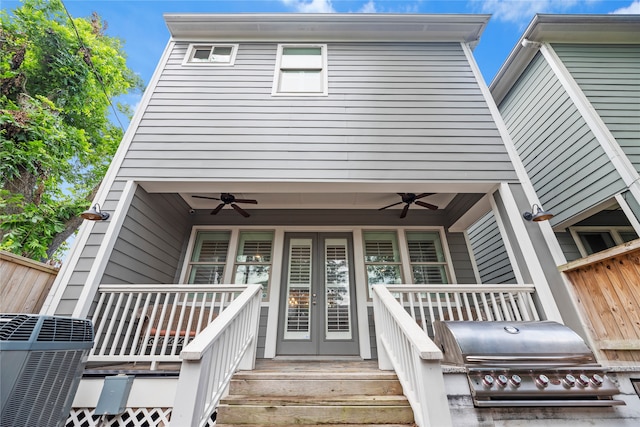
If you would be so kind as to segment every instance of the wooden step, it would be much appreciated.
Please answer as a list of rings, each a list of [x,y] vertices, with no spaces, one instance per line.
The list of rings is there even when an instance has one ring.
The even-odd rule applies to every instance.
[[[334,426],[365,427],[405,427],[414,425],[413,413],[395,373],[378,370],[375,362],[316,362],[263,361],[256,365],[256,370],[239,372],[233,377],[230,387],[230,394],[220,402],[217,415],[218,426],[252,427],[269,426],[285,427],[297,425],[330,427]]]
[[[280,426],[287,425],[346,424],[410,424],[414,421],[412,409],[408,406],[371,406],[362,404],[356,405],[347,404],[337,405],[305,405],[301,404],[293,405],[229,405],[221,404],[218,409],[218,418],[221,423],[237,425],[246,424]]]

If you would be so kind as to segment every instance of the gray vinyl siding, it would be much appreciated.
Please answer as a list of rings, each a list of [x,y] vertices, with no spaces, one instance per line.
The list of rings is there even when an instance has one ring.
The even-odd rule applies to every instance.
[[[455,272],[457,284],[473,284],[477,283],[474,273],[470,257],[465,238],[463,233],[447,233],[446,236],[451,259]]]
[[[513,142],[544,208],[553,212],[555,216],[551,221],[552,225],[558,224],[622,191],[625,187],[623,182],[575,106],[542,56],[538,54],[531,63],[501,103],[499,107]]]
[[[310,97],[280,97],[271,95],[277,43],[240,43],[234,67],[182,66],[188,43],[176,43],[151,97],[119,173],[121,179],[177,179],[224,180],[251,179],[346,181],[360,180],[503,181],[516,180],[516,176],[484,98],[459,43],[333,43],[328,45],[328,96]]]
[[[556,232],[555,235],[561,248],[563,252],[567,262],[570,262],[582,258],[578,248],[570,232]]]
[[[105,284],[134,284],[177,283],[179,271],[185,247],[191,227],[191,218],[185,214],[188,207],[178,195],[148,194],[138,186],[134,195],[125,219],[102,277],[99,282]],[[55,314],[68,316],[72,314],[93,265],[111,220],[94,222],[92,231],[69,280]],[[107,212],[114,212],[126,183],[121,181],[115,181],[102,208]]]
[[[636,169],[640,172],[640,45],[620,45],[586,44],[582,45],[554,44],[553,48],[561,59],[591,104],[595,109]]]
[[[512,284],[517,282],[512,268],[511,263],[499,230],[494,214],[490,212],[469,228],[468,233],[470,243],[476,262],[481,282],[487,284]]]
[[[188,239],[191,228],[190,218],[186,214],[188,207],[180,197],[174,194],[148,194],[138,186],[106,267],[101,283],[114,284],[169,284],[178,282],[178,271],[181,265],[184,244]]]

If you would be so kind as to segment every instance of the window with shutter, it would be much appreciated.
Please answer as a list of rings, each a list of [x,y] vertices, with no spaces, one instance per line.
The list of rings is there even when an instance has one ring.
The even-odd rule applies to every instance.
[[[398,246],[397,235],[395,231],[363,231],[365,259],[365,263],[369,288],[371,291],[371,286],[375,284],[397,284],[402,283],[401,268],[401,260]]]
[[[234,284],[259,284],[263,286],[263,300],[267,298],[269,286],[272,257],[273,239],[274,235],[273,231],[241,231],[239,239],[238,250],[235,262],[235,273]]]
[[[189,270],[188,283],[193,284],[222,284],[224,276],[224,271],[229,245],[230,232],[226,231],[208,231],[198,233],[189,265]]]
[[[408,231],[406,234],[408,251],[412,274],[412,281],[416,284],[439,284],[448,283],[446,271],[446,262],[439,234],[438,232]]]

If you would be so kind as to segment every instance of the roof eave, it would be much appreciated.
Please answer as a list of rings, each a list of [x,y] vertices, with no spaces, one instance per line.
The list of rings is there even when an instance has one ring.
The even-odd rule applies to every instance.
[[[640,43],[640,15],[556,15],[538,14],[533,19],[497,73],[489,87],[492,94],[497,104],[500,103],[536,54],[538,49],[523,46],[523,42],[527,40],[533,42],[564,43],[632,44]]]
[[[357,41],[447,41],[473,43],[478,41],[491,15],[462,15],[374,14],[202,14],[174,13],[163,15],[173,40],[209,40],[242,42],[251,41],[275,41],[282,42],[293,41],[316,42]]]

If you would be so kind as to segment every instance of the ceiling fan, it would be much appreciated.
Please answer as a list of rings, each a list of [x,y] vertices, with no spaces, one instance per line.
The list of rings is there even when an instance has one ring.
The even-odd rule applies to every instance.
[[[402,197],[402,201],[388,205],[377,210],[383,210],[400,204],[405,203],[405,205],[400,215],[400,219],[406,217],[408,210],[410,205],[414,203],[425,208],[433,210],[437,210],[438,206],[419,200],[417,200],[434,194],[436,193],[423,193],[419,194],[409,193],[396,193]]]
[[[216,215],[225,205],[229,205],[236,211],[245,217],[249,217],[251,215],[236,204],[237,203],[242,203],[257,204],[258,202],[252,199],[237,199],[233,194],[229,193],[221,193],[220,198],[203,196],[192,195],[192,197],[197,198],[217,200],[222,201],[211,213],[211,215]]]

